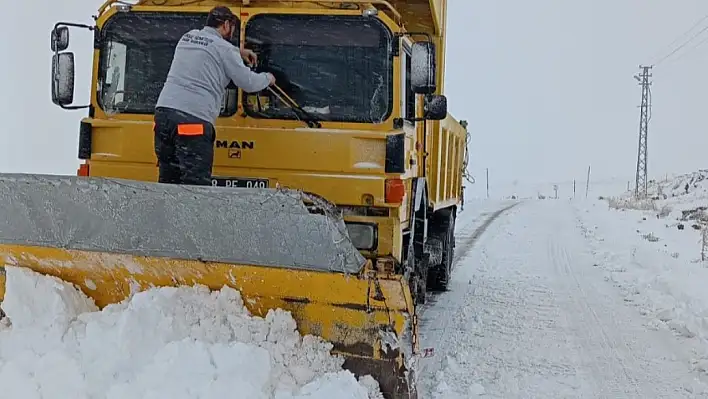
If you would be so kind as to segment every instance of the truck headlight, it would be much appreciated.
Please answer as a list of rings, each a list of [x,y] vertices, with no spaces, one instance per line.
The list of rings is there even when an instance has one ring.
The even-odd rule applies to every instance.
[[[371,250],[375,249],[377,242],[377,230],[375,224],[345,222],[350,239],[356,248],[362,250]]]

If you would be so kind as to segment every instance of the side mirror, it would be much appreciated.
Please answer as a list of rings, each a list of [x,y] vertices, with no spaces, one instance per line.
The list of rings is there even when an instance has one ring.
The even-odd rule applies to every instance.
[[[74,77],[75,73],[74,68],[74,54],[69,52],[70,53],[61,53],[53,55],[52,64],[52,101],[59,106],[69,105],[73,102],[74,92]]]
[[[431,42],[417,42],[412,45],[411,64],[411,84],[413,92],[417,94],[433,94],[436,89],[436,68],[435,45]]]
[[[443,95],[429,95],[425,97],[424,112],[424,119],[429,120],[433,120],[437,121],[442,120],[446,118],[448,112],[447,105],[447,98]]]
[[[56,28],[52,30],[51,35],[51,48],[53,52],[58,52],[63,51],[67,49],[69,45],[69,30],[67,26],[56,27]]]

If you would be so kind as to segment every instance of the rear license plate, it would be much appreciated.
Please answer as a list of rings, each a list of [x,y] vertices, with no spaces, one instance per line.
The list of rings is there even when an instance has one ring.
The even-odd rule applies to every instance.
[[[228,177],[215,177],[211,179],[212,186],[221,187],[251,188],[269,188],[269,179],[248,178]]]

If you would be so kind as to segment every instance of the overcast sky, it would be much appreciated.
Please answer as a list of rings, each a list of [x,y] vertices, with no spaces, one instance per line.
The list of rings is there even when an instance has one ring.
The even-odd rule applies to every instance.
[[[617,178],[620,182],[633,178],[636,165],[640,89],[633,77],[641,63],[652,63],[673,49],[667,46],[708,12],[708,3],[703,0],[539,0],[532,2],[517,0],[449,0],[446,94],[454,117],[468,120],[472,138],[470,146],[471,171],[477,179],[473,194],[484,192],[484,170],[489,167],[491,187],[508,187],[514,183],[538,186],[575,179],[584,180],[588,165],[592,165],[592,179]],[[84,0],[45,1],[36,0],[15,8],[0,26],[2,62],[0,66],[0,104],[3,120],[0,136],[0,171],[75,174],[78,124],[85,111],[65,111],[53,105],[50,98],[51,54],[48,35],[56,20],[89,22],[100,1]],[[708,32],[654,69],[653,114],[649,129],[649,173],[655,177],[707,167],[708,139],[705,113],[708,106],[708,44],[694,49],[703,37],[708,37]],[[90,63],[90,34],[72,30],[72,50],[77,52],[77,103],[88,100]],[[708,19],[697,30],[708,25]]]

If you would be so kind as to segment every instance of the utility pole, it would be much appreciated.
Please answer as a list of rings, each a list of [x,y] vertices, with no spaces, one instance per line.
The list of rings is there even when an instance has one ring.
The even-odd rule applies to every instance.
[[[586,199],[588,198],[589,188],[589,182],[590,178],[591,166],[588,166],[587,176],[586,181],[586,189],[585,191]]]
[[[487,199],[489,199],[489,168],[486,168],[486,191]]]
[[[635,75],[634,77],[642,88],[641,95],[639,133],[638,150],[635,193],[635,197],[640,198],[645,198],[647,194],[648,182],[647,163],[648,147],[647,143],[648,135],[648,123],[651,118],[651,84],[650,79],[652,76],[650,73],[651,66],[639,66],[642,70],[640,75]]]

